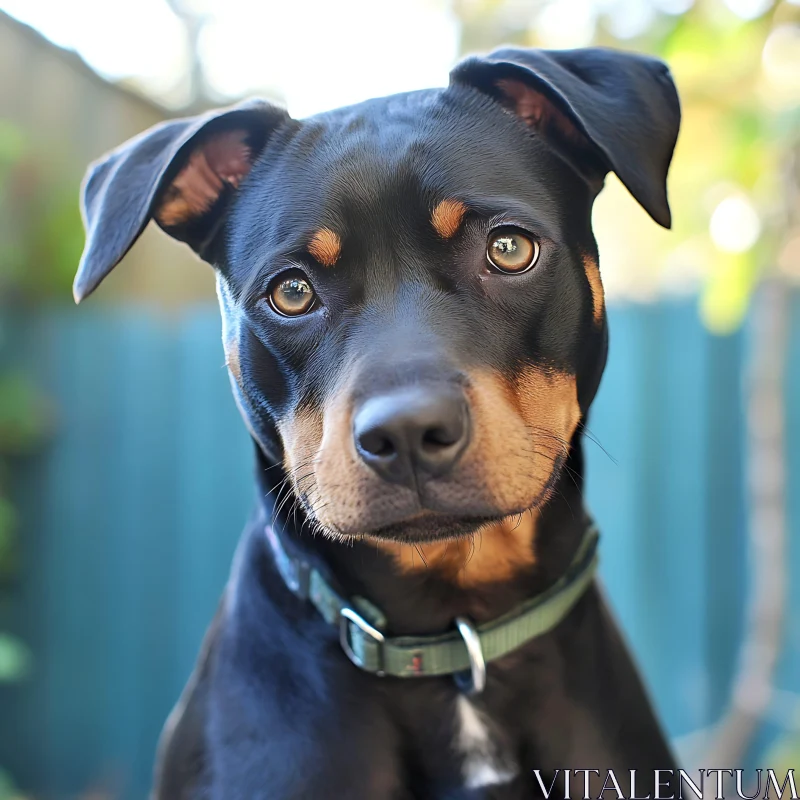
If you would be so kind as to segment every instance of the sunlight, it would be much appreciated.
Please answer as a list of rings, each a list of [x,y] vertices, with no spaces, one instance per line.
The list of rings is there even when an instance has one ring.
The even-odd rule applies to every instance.
[[[134,2],[108,2],[104,0],[73,0],[69,4],[53,0],[1,0],[0,8],[20,20],[30,25],[59,46],[77,51],[94,69],[107,78],[116,79],[132,76],[139,77],[147,88],[155,92],[163,91],[179,80],[186,58],[182,26],[164,0],[138,0]]]
[[[735,194],[726,198],[719,203],[712,214],[709,225],[709,232],[712,240],[718,249],[727,253],[741,253],[750,249],[757,241],[761,232],[761,223],[757,212],[750,200],[743,194]]]
[[[371,0],[297,0],[289,5],[282,2],[251,3],[247,0],[206,0],[201,6],[208,19],[200,43],[206,73],[212,89],[224,99],[262,92],[283,99],[294,116],[302,116],[375,96],[445,84],[458,52],[458,24],[446,0],[407,0],[402,4]],[[0,0],[2,9],[34,27],[58,45],[76,50],[98,73],[113,79],[132,77],[157,96],[165,94],[180,81],[187,67],[187,53],[182,26],[164,0],[109,3],[105,0],[75,0],[68,5],[56,0]]]

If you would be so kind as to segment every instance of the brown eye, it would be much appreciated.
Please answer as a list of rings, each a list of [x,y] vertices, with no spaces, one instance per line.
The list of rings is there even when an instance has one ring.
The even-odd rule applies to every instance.
[[[316,295],[310,283],[301,275],[293,275],[289,277],[278,278],[269,291],[269,303],[275,311],[284,316],[296,316],[304,314],[311,310],[315,305]]]
[[[509,274],[516,274],[524,272],[533,267],[538,259],[540,248],[539,242],[513,228],[504,228],[493,231],[489,237],[487,247],[487,257],[491,265],[501,272]]]

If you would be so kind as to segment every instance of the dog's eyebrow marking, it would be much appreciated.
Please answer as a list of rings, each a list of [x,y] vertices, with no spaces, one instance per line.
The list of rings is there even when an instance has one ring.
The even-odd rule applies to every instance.
[[[459,228],[467,211],[466,205],[461,201],[454,199],[445,199],[438,203],[431,213],[431,222],[438,235],[445,239],[448,239],[455,235]]]
[[[308,246],[308,252],[322,265],[328,267],[334,266],[341,254],[341,240],[338,234],[326,227],[318,229],[311,239]]]
[[[593,308],[593,316],[595,323],[599,324],[602,318],[604,306],[604,291],[597,261],[587,254],[583,255],[583,264],[590,286],[592,296]]]

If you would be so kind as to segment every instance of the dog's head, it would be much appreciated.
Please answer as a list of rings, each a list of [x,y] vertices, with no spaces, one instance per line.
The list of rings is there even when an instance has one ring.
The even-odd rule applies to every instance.
[[[607,351],[604,300],[591,224],[591,205],[611,169],[657,222],[670,225],[665,182],[679,124],[678,96],[666,67],[653,59],[606,50],[548,51],[505,49],[458,65],[448,88],[387,97],[297,122],[271,104],[251,103],[195,118],[164,122],[93,165],[83,188],[87,244],[74,286],[77,301],[89,294],[126,253],[151,218],[215,267],[227,360],[237,401],[252,435],[270,460],[282,464],[311,521],[331,535],[367,535],[413,542],[468,532],[545,503],[598,386]]]

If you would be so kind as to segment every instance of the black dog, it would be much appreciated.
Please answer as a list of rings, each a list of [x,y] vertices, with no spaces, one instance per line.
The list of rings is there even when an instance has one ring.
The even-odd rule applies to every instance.
[[[582,427],[605,365],[608,333],[590,209],[610,169],[660,225],[670,226],[665,182],[681,118],[677,94],[666,66],[649,58],[605,50],[549,51],[506,49],[459,64],[448,88],[397,95],[297,121],[269,103],[254,103],[157,126],[92,166],[83,189],[87,244],[74,286],[77,301],[91,293],[128,250],[151,219],[193,249],[216,270],[226,355],[235,396],[256,446],[260,504],[239,545],[229,584],[196,669],[162,736],[155,798],[184,798],[526,798],[567,791],[564,770],[586,770],[594,797],[612,769],[625,791],[648,795],[674,762],[630,658],[593,578],[595,536],[582,504]],[[572,797],[584,796],[583,778],[572,773]]]

